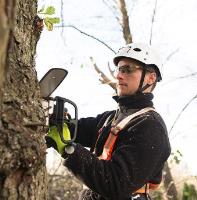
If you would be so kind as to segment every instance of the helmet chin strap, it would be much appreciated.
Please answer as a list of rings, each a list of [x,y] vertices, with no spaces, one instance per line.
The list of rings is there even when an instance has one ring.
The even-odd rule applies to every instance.
[[[136,93],[137,94],[143,93],[143,91],[150,87],[152,84],[147,84],[144,86],[143,87],[144,80],[146,73],[146,69],[147,68],[143,67],[141,77],[140,83],[138,89]]]

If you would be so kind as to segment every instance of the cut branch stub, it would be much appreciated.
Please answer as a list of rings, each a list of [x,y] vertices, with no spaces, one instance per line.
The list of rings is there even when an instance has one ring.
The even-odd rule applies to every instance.
[[[100,80],[102,84],[107,84],[115,90],[116,90],[116,83],[106,76],[98,67],[94,61],[95,60],[91,57],[90,56],[90,61],[91,61],[96,71],[99,75],[99,76],[102,78],[98,80]]]

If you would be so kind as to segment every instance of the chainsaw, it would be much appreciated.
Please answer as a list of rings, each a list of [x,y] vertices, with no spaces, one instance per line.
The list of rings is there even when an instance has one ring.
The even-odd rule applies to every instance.
[[[44,102],[47,102],[47,108],[45,109],[47,112],[46,116],[48,120],[47,121],[49,127],[52,126],[56,126],[61,139],[63,143],[67,144],[67,146],[74,146],[72,145],[76,138],[77,133],[78,117],[78,109],[76,104],[72,101],[66,98],[58,96],[52,97],[51,96],[52,94],[62,82],[67,75],[68,71],[64,69],[60,68],[52,68],[45,74],[39,82],[40,86],[41,94],[41,96]],[[74,124],[74,131],[70,140],[66,140],[63,136],[63,129],[64,123],[67,123],[67,125],[72,124],[72,127]],[[67,108],[65,105],[71,105],[71,106],[74,110],[74,117],[72,117]],[[52,113],[50,113],[50,111],[52,107]]]

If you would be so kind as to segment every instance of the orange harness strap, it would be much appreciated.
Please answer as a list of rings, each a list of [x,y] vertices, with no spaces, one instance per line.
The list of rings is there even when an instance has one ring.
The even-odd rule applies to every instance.
[[[102,154],[98,157],[99,159],[106,160],[110,160],[111,158],[112,153],[114,145],[115,145],[116,140],[118,136],[119,131],[120,131],[118,127],[112,127],[110,131],[110,133],[105,143]]]
[[[111,130],[110,131],[109,135],[105,143],[102,154],[99,157],[99,159],[108,160],[110,160],[112,155],[113,148],[119,133],[132,119],[140,115],[152,110],[153,111],[155,111],[155,109],[151,107],[146,107],[146,108],[139,110],[139,111],[128,116],[119,122],[116,126],[112,126]]]
[[[111,158],[113,149],[117,138],[120,131],[135,117],[145,113],[152,110],[153,111],[155,111],[155,109],[151,107],[147,107],[143,109],[142,109],[139,111],[130,115],[119,122],[116,126],[112,126],[108,137],[105,143],[102,154],[98,157],[101,160],[110,160]],[[159,185],[160,184],[156,184],[148,183],[133,193],[146,193],[150,190],[156,189]],[[109,119],[105,120],[108,121],[108,120]],[[97,139],[98,141],[98,138]]]
[[[158,188],[160,184],[146,183],[148,184],[146,184],[142,187],[133,193],[149,193],[150,190],[154,190]]]

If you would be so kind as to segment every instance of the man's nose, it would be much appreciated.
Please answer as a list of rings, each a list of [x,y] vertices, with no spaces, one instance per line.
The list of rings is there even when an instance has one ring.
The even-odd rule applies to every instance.
[[[122,71],[117,71],[115,76],[117,80],[118,79],[119,81],[119,79],[123,79],[123,73],[120,72]]]

